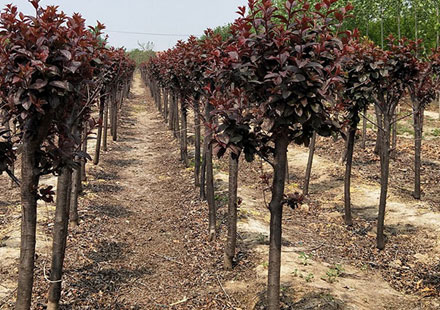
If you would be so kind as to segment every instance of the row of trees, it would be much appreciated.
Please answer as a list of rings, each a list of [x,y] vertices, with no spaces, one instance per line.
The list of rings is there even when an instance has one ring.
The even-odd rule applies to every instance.
[[[49,280],[48,309],[58,309],[61,293],[62,274],[69,220],[73,226],[78,225],[78,196],[81,189],[81,180],[85,178],[85,161],[90,158],[87,154],[87,141],[94,127],[99,127],[94,163],[98,164],[100,151],[106,148],[107,128],[109,123],[113,140],[117,140],[117,127],[122,101],[128,95],[130,83],[135,66],[122,49],[108,48],[100,35],[104,27],[99,21],[97,27],[86,27],[85,21],[79,14],[67,15],[54,6],[41,7],[38,0],[29,1],[35,7],[35,15],[27,16],[19,12],[15,6],[7,5],[0,15],[0,92],[2,117],[1,122],[7,129],[1,132],[2,138],[0,153],[0,172],[7,171],[20,187],[22,208],[20,257],[16,309],[30,309],[33,284],[38,200],[53,202],[53,187],[41,188],[39,184],[43,175],[54,174],[58,177],[56,191],[56,207],[53,231],[52,261]],[[13,167],[18,155],[21,159],[21,178],[13,177]],[[96,121],[93,115],[97,107],[99,116]]]
[[[391,129],[396,120],[396,108],[401,99],[409,94],[413,102],[416,152],[415,165],[415,197],[420,199],[420,154],[424,107],[432,101],[439,86],[438,80],[439,58],[436,52],[426,56],[421,51],[421,42],[388,37],[386,50],[361,37],[357,30],[349,31],[351,20],[345,18],[355,10],[352,5],[339,0],[305,1],[286,0],[282,4],[266,0],[249,0],[247,9],[241,6],[238,12],[240,16],[230,27],[230,35],[208,30],[200,41],[193,37],[141,66],[142,77],[150,89],[159,110],[181,144],[181,160],[188,165],[187,138],[187,112],[190,107],[194,110],[195,144],[195,184],[200,186],[201,198],[206,198],[209,206],[209,235],[212,240],[216,233],[216,209],[214,199],[212,160],[213,153],[221,157],[229,150],[230,162],[229,185],[229,218],[227,243],[225,247],[225,268],[232,268],[236,241],[237,199],[237,179],[239,159],[242,153],[249,162],[259,156],[273,167],[272,197],[268,207],[271,214],[267,303],[270,310],[279,309],[282,215],[283,205],[294,207],[304,198],[294,193],[284,193],[287,165],[287,147],[291,143],[308,145],[313,136],[342,135],[346,140],[345,206],[345,220],[347,225],[352,225],[350,197],[350,181],[356,130],[362,114],[371,104],[377,112],[378,148],[381,164],[381,192],[377,228],[377,248],[385,248],[384,227],[391,148]],[[204,123],[205,133],[203,148],[201,152],[200,122]]]

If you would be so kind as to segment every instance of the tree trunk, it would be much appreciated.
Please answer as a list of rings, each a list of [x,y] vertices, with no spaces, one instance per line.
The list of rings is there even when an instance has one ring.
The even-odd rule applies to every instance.
[[[188,152],[188,146],[187,125],[187,109],[182,98],[181,117],[182,128],[181,133],[181,146],[182,160],[184,164],[185,167],[189,167]]]
[[[208,133],[206,137],[206,142],[207,146],[206,151],[206,197],[208,202],[209,212],[209,240],[212,241],[216,238],[216,208],[215,201],[214,184],[213,165],[212,146],[211,142],[212,138],[212,131],[208,128]],[[207,103],[206,106],[206,119],[210,122],[212,122],[211,112],[213,108],[211,104]]]
[[[345,215],[344,219],[346,225],[351,226],[353,225],[351,210],[351,199],[350,195],[351,191],[350,189],[351,183],[351,174],[353,158],[353,154],[355,141],[355,137],[357,128],[357,123],[353,122],[348,134],[347,142],[346,161],[346,167],[344,183],[344,193],[345,211]],[[354,112],[357,114],[357,111]],[[357,117],[357,115],[354,116]]]
[[[32,134],[27,132],[23,138],[21,177],[21,203],[22,207],[21,230],[21,236],[20,259],[18,285],[16,305],[16,310],[26,310],[30,309],[33,284],[34,260],[36,239],[37,195],[37,191],[39,180],[38,171],[38,163],[36,159],[38,147],[38,142],[31,136]]]
[[[384,113],[383,118],[383,130],[380,135],[381,139],[380,153],[381,165],[381,188],[378,219],[377,228],[377,248],[381,250],[385,248],[384,228],[384,224],[386,205],[388,189],[389,173],[390,153],[390,135],[391,127],[390,116]]]
[[[175,102],[175,99],[174,92],[171,92],[171,98],[169,110],[169,127],[174,133],[174,123],[175,125],[174,116],[175,107],[174,109]]]
[[[53,231],[53,237],[52,260],[50,278],[51,283],[49,289],[47,310],[54,310],[59,309],[59,303],[61,295],[61,286],[63,269],[63,265],[65,254],[67,235],[68,231],[70,194],[69,191],[72,179],[72,173],[71,169],[67,167],[63,167],[58,178],[57,187],[56,207],[55,216],[55,221]]]
[[[105,103],[106,99],[103,95],[101,95],[99,109],[99,124],[100,124],[98,128],[97,138],[95,150],[95,154],[93,162],[94,165],[98,165],[99,163],[101,147],[102,136],[103,128],[103,119]]]
[[[194,169],[195,183],[196,186],[200,186],[200,170],[201,142],[201,131],[199,113],[200,115],[200,108],[199,101],[196,99],[194,103],[194,116],[195,138],[195,165]]]
[[[380,154],[381,152],[380,148],[382,144],[381,133],[382,133],[383,121],[382,112],[378,106],[376,105],[375,104],[375,108],[377,123],[378,127],[377,130],[377,134],[375,148],[374,152],[377,154]]]
[[[414,162],[415,168],[414,170],[415,174],[414,191],[413,195],[415,199],[421,199],[421,157],[422,145],[423,123],[423,118],[424,110],[420,103],[414,101],[413,106],[414,132],[415,138],[415,158]]]
[[[164,104],[163,115],[165,122],[166,123],[167,123],[168,113],[168,103],[169,105],[168,100],[169,102],[168,94],[168,90],[164,88],[163,92],[164,94]]]
[[[175,96],[175,101],[174,110],[175,108],[174,114],[175,118],[174,119],[175,122],[174,127],[174,137],[177,139],[181,138],[180,137],[180,129],[179,104],[179,97],[176,93]]]
[[[82,141],[83,139],[82,151],[85,153],[87,153],[88,149],[88,126],[86,121],[84,124],[83,135]],[[87,177],[86,168],[87,159],[86,158],[82,158],[81,163],[81,181],[87,181]]]
[[[315,150],[316,140],[316,132],[314,132],[309,146],[309,155],[305,178],[304,182],[303,191],[303,195],[308,195],[309,193],[309,186],[311,175],[313,160]]]
[[[79,220],[78,213],[78,200],[81,184],[81,170],[79,166],[73,171],[72,180],[72,188],[70,204],[70,216],[69,214],[70,222],[70,226],[73,227],[77,227],[79,223],[78,218]],[[79,165],[81,161],[78,157],[75,162]]]
[[[236,244],[237,226],[237,195],[238,179],[239,153],[238,155],[231,152],[229,162],[229,179],[228,202],[228,232],[224,255],[224,267],[228,270],[232,270],[233,266],[233,259],[235,255]]]
[[[41,121],[31,118],[27,119],[25,127],[30,129],[24,129],[22,141],[21,180],[21,204],[22,208],[21,227],[21,235],[20,256],[17,295],[15,310],[28,310],[31,306],[31,302],[33,283],[34,262],[36,238],[37,210],[37,193],[39,182],[39,150],[40,146],[47,134],[51,124],[52,116],[47,113]],[[38,128],[34,131],[32,128]]]
[[[102,149],[103,151],[107,151],[108,150],[107,146],[108,136],[108,117],[109,113],[108,100],[107,101],[105,104],[104,110],[104,114],[103,127],[104,125],[103,132],[103,136]]]
[[[399,105],[396,109],[396,113],[394,113],[392,120],[392,133],[391,152],[390,157],[394,159],[396,158],[397,152],[397,123],[398,115],[400,112],[400,107]]]
[[[275,157],[274,174],[272,190],[272,198],[269,206],[270,212],[270,233],[269,256],[268,285],[267,298],[268,306],[268,310],[280,310],[280,280],[281,258],[282,224],[282,218],[283,206],[282,201],[284,197],[285,175],[286,169],[287,155],[288,139],[286,134],[282,132],[277,137],[275,141]]]
[[[362,141],[361,145],[362,149],[365,149],[366,145],[367,135],[367,121],[366,119],[367,115],[368,107],[365,107],[364,110],[364,114],[362,126],[363,127],[362,132]]]
[[[200,181],[200,198],[202,201],[206,200],[206,159],[208,146],[207,143],[207,130],[208,130],[205,126],[205,136],[203,145],[202,158],[201,166]]]

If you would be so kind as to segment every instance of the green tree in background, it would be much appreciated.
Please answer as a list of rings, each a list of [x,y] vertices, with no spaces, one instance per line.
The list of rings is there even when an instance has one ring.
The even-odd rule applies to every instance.
[[[134,49],[128,52],[128,56],[133,60],[134,60],[137,66],[142,63],[148,61],[151,57],[155,57],[156,53],[153,50],[154,46],[153,42],[142,43],[138,42],[138,44],[139,48]]]

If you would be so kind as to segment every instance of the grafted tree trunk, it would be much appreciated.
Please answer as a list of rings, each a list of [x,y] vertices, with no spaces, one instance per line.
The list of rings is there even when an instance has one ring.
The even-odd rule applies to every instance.
[[[351,192],[350,188],[351,184],[351,173],[352,167],[354,146],[355,142],[355,138],[357,127],[357,122],[353,122],[349,129],[347,141],[346,162],[346,167],[344,183],[344,192],[345,214],[344,219],[346,225],[351,226],[353,225],[351,209]],[[354,111],[356,119],[357,117],[357,110]]]
[[[83,134],[82,141],[83,139],[82,150],[85,153],[87,153],[88,149],[88,137],[87,139],[88,133],[88,125],[86,121],[84,124]],[[81,181],[87,181],[87,177],[86,168],[87,159],[86,158],[82,158],[81,163]]]
[[[39,150],[41,144],[47,135],[52,119],[51,115],[46,114],[43,119],[39,121],[35,118],[30,118],[26,120],[25,129],[23,133],[22,144],[21,169],[21,204],[22,208],[21,227],[21,239],[19,269],[17,295],[15,310],[28,310],[31,306],[31,300],[33,285],[34,262],[36,238],[37,208],[37,191],[39,183],[39,163],[40,159]]]
[[[214,188],[213,161],[212,150],[212,144],[210,143],[213,137],[212,135],[212,131],[208,128],[206,139],[206,175],[206,196],[208,204],[209,210],[209,238],[212,242],[216,237],[216,210]],[[213,122],[211,115],[213,108],[211,104],[207,103],[205,108],[206,112],[205,118],[210,121],[208,122]]]
[[[69,217],[70,221],[70,226],[73,227],[77,227],[79,223],[78,208],[78,201],[81,184],[81,171],[80,167],[81,161],[79,158],[76,158],[75,161],[78,165],[76,169],[73,170],[72,177],[72,187],[70,205],[70,213]]]
[[[235,255],[237,232],[237,198],[238,176],[239,158],[240,154],[236,154],[231,152],[229,162],[229,179],[228,202],[228,230],[227,239],[225,247],[224,258],[224,265],[225,269],[231,270],[233,267],[233,260]]]
[[[196,186],[200,186],[200,171],[201,159],[200,161],[201,153],[201,137],[200,116],[200,107],[199,100],[195,98],[194,107],[194,116],[195,138],[195,165],[194,169],[195,183]]]
[[[275,141],[275,157],[274,174],[272,190],[272,197],[269,205],[270,213],[270,232],[269,255],[268,286],[267,296],[268,306],[268,310],[280,310],[280,280],[281,258],[282,224],[282,218],[283,206],[282,201],[284,197],[285,177],[287,156],[288,139],[286,133],[280,132]]]
[[[362,149],[365,149],[366,145],[367,133],[367,121],[366,119],[367,115],[368,107],[365,107],[364,111],[364,115],[362,123],[363,124],[362,127],[363,127],[362,132],[362,141],[361,145]]]
[[[380,152],[381,162],[381,189],[379,207],[379,211],[377,227],[377,248],[382,250],[385,246],[384,227],[384,223],[386,207],[387,196],[388,190],[389,174],[390,152],[390,140],[391,122],[391,118],[388,114],[383,114],[383,129],[380,134],[381,140]]]
[[[188,152],[188,147],[187,118],[187,112],[186,103],[185,105],[182,98],[181,107],[181,123],[182,127],[181,132],[181,153],[182,161],[185,167],[189,167]]]
[[[415,98],[413,99],[413,117],[414,122],[413,124],[414,128],[415,142],[415,155],[414,166],[415,164],[414,171],[415,175],[414,186],[414,191],[413,195],[415,199],[421,199],[421,161],[422,143],[423,127],[424,109],[419,102],[415,101],[414,100],[418,100]]]
[[[109,101],[108,99],[105,103],[104,112],[103,127],[104,125],[103,132],[103,136],[102,149],[103,151],[107,151],[108,137],[108,124],[109,106]]]
[[[377,134],[375,148],[374,152],[377,154],[380,154],[381,152],[380,148],[382,145],[382,140],[381,136],[383,125],[383,121],[382,112],[380,108],[376,105],[375,104],[375,108],[377,123],[378,127],[377,130]]]
[[[316,143],[316,132],[314,132],[309,146],[309,155],[304,182],[303,191],[303,195],[308,195],[309,193],[309,187],[310,181],[314,155]]]
[[[95,154],[93,162],[94,166],[99,164],[101,148],[102,137],[103,129],[103,119],[105,103],[106,99],[104,95],[102,93],[100,98],[99,113],[99,121],[100,125],[98,127],[97,137],[95,150]]]
[[[163,115],[165,122],[166,123],[167,123],[168,113],[169,97],[168,99],[169,93],[168,95],[168,90],[164,88],[163,90],[164,96],[164,104]]]
[[[61,288],[63,269],[63,265],[65,254],[67,235],[68,231],[69,213],[70,193],[72,177],[72,170],[68,167],[63,167],[59,176],[57,184],[57,195],[56,202],[55,221],[53,231],[53,237],[52,260],[50,278],[51,283],[49,289],[47,310],[55,310],[59,309],[59,303],[61,295]]]
[[[179,104],[179,97],[176,93],[174,99],[175,103],[174,108],[175,109],[174,114],[174,123],[175,121],[174,128],[174,136],[176,139],[180,139],[180,129]]]

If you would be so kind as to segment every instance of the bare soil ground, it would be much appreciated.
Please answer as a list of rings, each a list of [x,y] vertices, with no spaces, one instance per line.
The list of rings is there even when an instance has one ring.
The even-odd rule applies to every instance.
[[[185,169],[179,160],[178,145],[157,112],[153,102],[137,75],[134,82],[131,99],[126,102],[121,120],[120,140],[110,145],[99,166],[88,166],[89,175],[80,204],[80,226],[72,230],[69,237],[64,276],[63,309],[262,309],[267,267],[269,213],[265,203],[271,198],[264,195],[260,175],[271,170],[259,162],[241,163],[239,196],[243,199],[239,213],[239,244],[236,268],[231,272],[222,269],[222,247],[225,237],[227,181],[227,159],[215,161],[219,236],[216,242],[207,242],[207,205],[198,199],[198,189],[194,186],[191,168]],[[374,131],[370,130],[369,144],[367,150],[356,149],[353,186],[355,225],[347,230],[342,221],[343,166],[338,163],[342,141],[330,144],[320,138],[312,175],[311,194],[304,205],[295,210],[285,209],[283,238],[282,277],[283,309],[440,309],[440,249],[438,236],[440,228],[440,208],[438,152],[440,141],[434,137],[425,145],[424,196],[422,202],[411,199],[411,148],[409,139],[399,136],[399,152],[392,169],[393,177],[386,221],[388,241],[385,251],[376,251],[374,231],[378,197],[378,159],[371,151]],[[0,192],[0,309],[12,309],[17,271],[20,211],[18,190],[13,189]],[[43,309],[48,285],[44,275],[49,270],[53,205],[40,205],[39,216],[34,309]],[[294,147],[289,149],[290,181],[288,191],[300,191],[308,152],[306,148]],[[6,188],[8,181],[3,175],[0,179],[0,188]],[[45,183],[55,183],[53,177],[44,179]],[[437,126],[433,118],[429,126]]]

